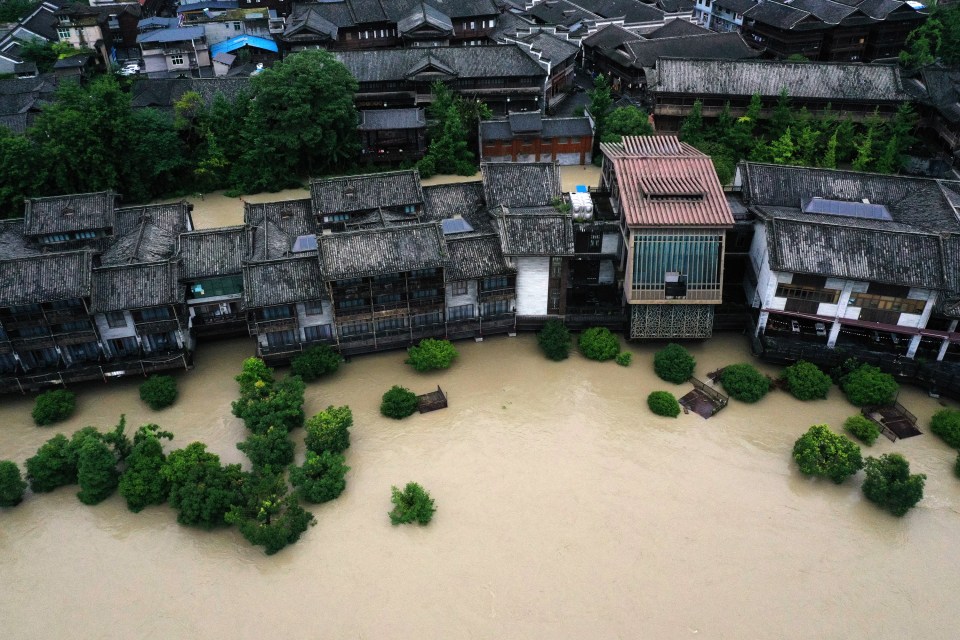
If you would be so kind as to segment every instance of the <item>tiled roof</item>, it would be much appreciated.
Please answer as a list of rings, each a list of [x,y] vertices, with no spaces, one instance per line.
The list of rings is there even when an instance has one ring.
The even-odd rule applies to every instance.
[[[449,16],[437,9],[424,3],[420,3],[415,5],[412,11],[401,18],[397,20],[397,30],[401,35],[412,31],[424,25],[428,25],[434,29],[452,34],[453,30],[453,25]]]
[[[244,203],[244,222],[251,228],[247,238],[247,251],[250,260],[261,261],[277,259],[289,255],[295,240],[298,236],[312,234],[317,231],[309,199],[264,203]]]
[[[716,33],[709,32],[700,34],[675,37],[667,37],[629,42],[624,45],[632,59],[632,65],[636,68],[650,68],[656,66],[658,58],[667,57],[694,58],[709,57],[713,59],[738,60],[758,57],[762,52],[749,46],[740,34],[736,32]]]
[[[494,224],[500,237],[503,254],[510,256],[565,256],[574,254],[574,246],[572,220],[570,214],[561,214],[551,207],[537,209],[520,214],[510,213],[509,210],[495,217]]]
[[[319,36],[331,40],[336,40],[338,36],[338,26],[324,16],[322,10],[313,5],[296,5],[292,15],[287,18],[286,25],[283,35],[283,39],[295,39],[299,36],[308,37],[315,37]]]
[[[212,105],[217,95],[222,95],[227,101],[232,102],[246,94],[249,87],[249,78],[241,77],[227,77],[223,78],[173,78],[136,80],[131,89],[131,106],[136,107],[172,107],[186,92],[197,92],[206,106]]]
[[[25,234],[30,235],[43,235],[112,228],[114,222],[114,212],[115,194],[110,191],[27,199],[25,206]]]
[[[104,266],[165,261],[172,256],[175,250],[176,232],[168,228],[164,228],[150,222],[143,221],[134,231],[116,238],[109,248],[101,255],[101,261]]]
[[[398,109],[364,110],[360,112],[360,118],[359,130],[417,129],[427,127],[424,109],[412,108]]]
[[[594,13],[604,18],[624,18],[626,24],[663,20],[663,12],[651,6],[635,0],[570,0],[572,4]]]
[[[319,258],[324,279],[333,280],[411,271],[419,269],[443,267],[447,261],[447,250],[440,224],[431,222],[419,224],[322,235],[317,237]]]
[[[243,268],[244,298],[247,309],[320,299],[324,297],[322,274],[315,254],[311,253],[300,257],[289,257],[284,259],[253,263],[244,263]]]
[[[543,139],[548,139],[560,137],[577,137],[593,135],[589,119],[585,117],[540,118],[539,113],[529,114],[535,116],[539,124],[538,136]],[[513,127],[514,122],[512,118],[505,120],[487,120],[480,123],[481,138],[485,141],[492,140],[510,140],[516,135],[522,133]]]
[[[160,262],[101,267],[93,269],[91,301],[91,312],[100,313],[182,303],[185,298],[185,291],[179,282],[180,267],[178,261],[165,261]]]
[[[536,31],[530,34],[519,34],[515,39],[531,46],[540,53],[555,66],[559,65],[575,57],[580,51],[579,45],[563,37],[543,31]]]
[[[508,273],[515,271],[507,263],[503,254],[499,237],[495,234],[485,234],[447,237],[446,242],[450,257],[449,265],[445,271],[446,281],[454,281],[475,279]]]
[[[178,42],[192,40],[197,40],[205,38],[205,31],[203,26],[193,26],[189,27],[179,27],[153,30],[137,35],[137,43],[159,43]]]
[[[768,1],[759,3],[746,11],[743,15],[745,20],[752,20],[787,30],[791,29],[811,15],[809,12],[794,8],[789,5]]]
[[[919,101],[932,106],[946,119],[953,123],[960,122],[960,70],[936,65],[929,65],[917,71],[917,77],[908,81],[908,86]]]
[[[190,226],[189,204],[185,201],[171,203],[119,208],[115,210],[114,235],[121,235],[133,232],[145,221],[167,230],[177,233],[188,230]]]
[[[245,254],[245,238],[246,228],[242,225],[204,230],[198,230],[180,234],[179,239],[179,251],[182,262],[182,277],[186,280],[191,280],[215,276],[232,275],[241,273],[241,263]]]
[[[651,39],[697,35],[702,35],[712,33],[711,31],[686,20],[678,19],[674,19],[667,22],[664,26],[654,30],[646,34],[647,38]]]
[[[600,148],[608,161],[612,162],[620,192],[621,203],[628,225],[641,226],[705,226],[712,227],[732,225],[734,221],[718,179],[710,157],[672,136],[626,136],[621,144],[603,143]]]
[[[484,199],[483,184],[479,181],[468,182],[428,186],[423,188],[424,198],[424,214],[421,220],[435,222],[451,218],[458,215],[465,219],[477,233],[491,233],[493,229],[490,217],[487,213]]]
[[[502,205],[510,207],[526,207],[550,205],[554,199],[561,195],[559,170],[556,164],[543,162],[539,163],[483,162],[481,166],[487,207],[496,207]]]
[[[9,259],[34,256],[42,253],[31,246],[24,234],[23,223],[23,219],[16,219],[14,220],[0,220],[0,259]]]
[[[693,93],[700,95],[750,96],[754,94],[776,98],[785,87],[791,97],[839,101],[843,100],[901,102],[910,98],[904,90],[898,67],[891,65],[839,63],[797,62],[758,60],[696,60],[661,58],[657,64],[658,82],[653,91],[665,93]]]
[[[954,234],[949,235],[941,235],[943,257],[945,269],[945,285],[951,291],[956,292],[960,292],[960,268],[956,268],[960,263],[960,235]]]
[[[490,46],[414,48],[335,52],[336,56],[359,82],[379,82],[405,80],[411,75],[411,71],[428,60],[431,56],[450,69],[460,78],[514,77],[546,77],[546,71],[517,45],[488,45]]]
[[[789,6],[808,12],[823,22],[829,24],[837,25],[844,19],[857,11],[856,7],[826,0],[794,0]]]
[[[420,182],[419,173],[414,169],[382,173],[312,180],[310,187],[314,213],[318,215],[337,213],[365,211],[380,208],[394,208],[423,203],[423,197]]]
[[[0,260],[0,307],[39,303],[85,297],[90,295],[91,287],[91,253],[84,251],[51,253],[19,258]]]
[[[640,36],[616,24],[611,24],[603,27],[599,30],[588,36],[582,39],[581,44],[585,47],[590,47],[606,51],[612,50],[627,42],[641,40]],[[673,23],[678,21],[671,21],[668,25]]]
[[[595,20],[600,18],[601,16],[581,8],[566,0],[559,0],[551,3],[543,2],[538,4],[529,9],[528,13],[542,23],[552,25],[561,25],[569,27],[585,20]]]

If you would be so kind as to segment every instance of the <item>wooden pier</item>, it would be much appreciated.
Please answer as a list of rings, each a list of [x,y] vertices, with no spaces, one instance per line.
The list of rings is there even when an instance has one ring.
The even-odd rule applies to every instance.
[[[878,425],[883,435],[892,441],[917,436],[923,434],[917,427],[917,418],[896,400],[893,405],[885,406],[866,407],[862,409],[862,414]]]
[[[679,399],[679,404],[688,410],[696,413],[706,419],[714,415],[726,406],[728,402],[728,397],[692,376],[689,380],[693,385],[694,389]]]
[[[446,395],[438,385],[436,391],[431,392],[417,396],[419,413],[424,413],[440,409],[447,408],[448,404]]]

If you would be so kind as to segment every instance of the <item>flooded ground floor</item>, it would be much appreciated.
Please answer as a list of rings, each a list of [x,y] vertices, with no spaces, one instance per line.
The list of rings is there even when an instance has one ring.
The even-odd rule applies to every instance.
[[[735,402],[709,421],[692,414],[670,419],[650,415],[644,400],[651,390],[688,391],[654,378],[651,363],[655,346],[631,346],[635,362],[627,368],[587,361],[577,355],[557,364],[543,359],[532,335],[457,343],[461,356],[446,373],[414,374],[399,351],[357,357],[328,381],[307,387],[308,416],[331,404],[349,404],[355,415],[346,492],[335,502],[311,508],[319,522],[295,545],[269,558],[233,530],[206,532],[180,527],[167,506],[130,514],[118,495],[94,508],[80,504],[71,488],[28,498],[16,509],[0,510],[0,620],[6,638],[506,638],[954,638],[960,621],[955,541],[960,537],[960,482],[951,473],[956,453],[929,434],[894,443],[882,439],[864,453],[902,452],[927,479],[926,498],[903,519],[895,519],[863,500],[859,488],[863,474],[841,486],[804,479],[789,460],[793,441],[814,422],[839,426],[855,409],[834,389],[829,400],[803,404],[776,390],[755,406]],[[242,359],[252,353],[249,339],[201,344],[193,370],[179,375],[181,397],[175,406],[155,414],[138,401],[136,379],[80,388],[76,417],[51,429],[31,426],[29,398],[4,397],[0,410],[0,458],[24,462],[46,438],[90,424],[108,428],[125,411],[130,426],[153,421],[176,433],[172,448],[200,439],[228,463],[244,460],[234,444],[247,434],[230,412]],[[439,511],[427,528],[389,525],[389,487],[412,480],[422,483],[435,497]],[[450,408],[396,422],[378,415],[380,394],[398,382],[421,394],[442,385]],[[699,378],[722,365],[751,359],[742,336],[722,336],[693,346]],[[938,402],[907,388],[899,396],[924,427]],[[293,433],[302,460],[302,430]]]

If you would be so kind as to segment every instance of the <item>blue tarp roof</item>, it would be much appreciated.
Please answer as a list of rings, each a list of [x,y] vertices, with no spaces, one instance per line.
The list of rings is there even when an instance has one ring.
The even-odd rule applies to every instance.
[[[273,52],[278,52],[278,46],[276,42],[272,40],[256,36],[248,35],[241,35],[214,45],[210,48],[211,55],[215,56],[221,53],[228,53],[245,46],[249,46]]]

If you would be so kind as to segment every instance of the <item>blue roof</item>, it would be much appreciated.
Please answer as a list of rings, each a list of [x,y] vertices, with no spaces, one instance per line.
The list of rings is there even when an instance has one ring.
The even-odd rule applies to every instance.
[[[205,9],[218,10],[238,9],[239,4],[238,0],[207,0],[204,1],[181,5],[177,10],[177,13],[182,13],[196,11],[201,11]]]
[[[213,45],[210,50],[211,55],[215,56],[221,53],[228,53],[245,46],[249,46],[273,52],[278,52],[278,46],[276,42],[270,39],[249,35],[241,35],[223,42]]]
[[[201,26],[159,29],[137,35],[137,43],[150,42],[172,42],[201,39],[205,37],[205,29]]]
[[[474,230],[472,226],[465,220],[461,218],[450,218],[441,220],[442,230],[444,235],[470,232]]]
[[[808,213],[859,218],[890,221],[893,219],[886,206],[862,201],[845,201],[815,197],[803,203],[803,213]]]
[[[579,193],[588,193],[589,191],[588,187],[585,185],[576,185],[576,192]]]

